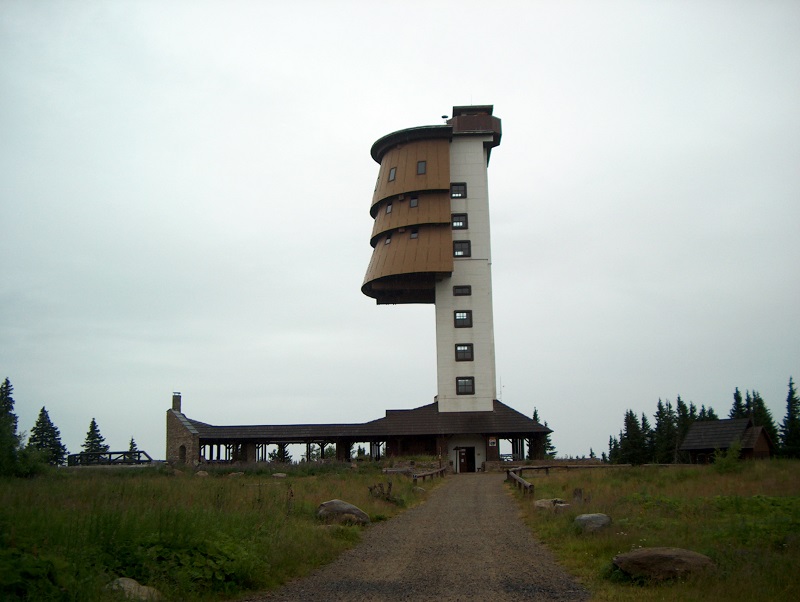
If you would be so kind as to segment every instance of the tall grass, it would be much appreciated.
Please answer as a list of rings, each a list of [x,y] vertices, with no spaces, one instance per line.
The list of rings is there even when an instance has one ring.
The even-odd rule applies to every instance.
[[[116,599],[105,587],[113,579],[122,575],[159,589],[170,600],[218,600],[245,592],[271,588],[329,561],[359,540],[360,528],[348,526],[322,527],[314,516],[319,503],[334,498],[345,499],[366,511],[375,520],[389,518],[416,501],[409,478],[392,474],[394,503],[369,496],[368,485],[387,480],[377,469],[368,465],[352,471],[347,464],[290,469],[285,479],[275,479],[267,472],[253,472],[232,479],[223,470],[205,478],[158,470],[95,470],[59,471],[31,480],[6,480],[0,483],[0,599],[64,600],[87,601]]]
[[[800,462],[775,460],[739,463],[735,470],[709,466],[649,467],[579,470],[532,477],[537,498],[560,497],[572,503],[574,489],[582,488],[585,502],[575,503],[565,512],[557,514],[535,509],[529,500],[519,499],[526,521],[537,536],[552,549],[562,563],[591,589],[595,600],[794,600],[800,590],[800,486]],[[708,555],[718,566],[713,574],[686,581],[661,584],[635,584],[612,570],[611,559],[617,554],[641,547],[682,547]],[[581,534],[572,526],[575,515],[594,512],[608,513],[613,522],[610,528],[596,534]]]

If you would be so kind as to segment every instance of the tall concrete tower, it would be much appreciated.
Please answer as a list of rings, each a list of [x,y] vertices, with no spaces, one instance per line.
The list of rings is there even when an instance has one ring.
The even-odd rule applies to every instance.
[[[490,230],[487,171],[492,148],[500,144],[502,122],[492,115],[493,106],[454,106],[452,117],[445,125],[423,126],[401,130],[382,137],[373,144],[370,154],[380,167],[370,211],[374,224],[370,242],[374,250],[362,288],[363,293],[375,299],[378,304],[430,303],[435,304],[437,352],[438,412],[463,412],[492,411],[496,392],[496,377],[492,302]]]

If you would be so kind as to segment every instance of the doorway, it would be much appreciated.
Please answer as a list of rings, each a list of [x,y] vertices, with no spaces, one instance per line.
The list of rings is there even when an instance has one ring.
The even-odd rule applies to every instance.
[[[458,473],[475,472],[475,447],[460,447],[458,450]]]

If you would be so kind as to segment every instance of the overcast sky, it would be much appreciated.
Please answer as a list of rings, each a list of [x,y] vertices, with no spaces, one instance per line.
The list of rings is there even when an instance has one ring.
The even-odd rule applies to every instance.
[[[800,376],[800,3],[794,1],[646,2],[202,2],[31,2],[0,0],[0,378],[11,378],[21,430],[30,430],[44,405],[71,452],[78,452],[93,416],[112,449],[126,449],[131,436],[155,458],[164,458],[165,416],[173,391],[182,391],[185,414],[211,424],[362,422],[432,402],[436,392],[434,306],[378,306],[359,291],[371,255],[369,207],[378,168],[368,154],[373,141],[397,129],[439,123],[454,105],[493,104],[504,130],[489,167],[497,369],[502,401],[529,416],[536,406],[560,455],[605,451],[627,408],[653,416],[658,398],[709,405],[726,418],[734,388],[760,391],[778,423],[784,417],[788,378]]]

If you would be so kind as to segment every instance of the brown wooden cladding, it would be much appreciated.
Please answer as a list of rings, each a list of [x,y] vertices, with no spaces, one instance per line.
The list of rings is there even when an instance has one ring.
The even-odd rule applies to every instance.
[[[380,206],[374,222],[371,240],[371,244],[375,247],[376,239],[383,233],[403,227],[417,226],[424,224],[450,224],[451,216],[449,192],[424,193],[404,194],[402,200],[396,197],[383,202]],[[417,197],[417,207],[411,207],[411,196]],[[387,202],[392,202],[392,209],[391,213],[386,213]]]
[[[373,196],[371,214],[375,217],[380,201],[389,197],[409,192],[429,190],[449,190],[450,182],[449,139],[432,139],[411,142],[399,145],[386,152],[382,159],[378,182]],[[426,174],[417,175],[417,161],[426,161]],[[389,175],[392,168],[396,169],[394,181],[389,182]]]
[[[393,231],[390,243],[386,244],[386,236],[377,240],[362,288],[364,293],[381,301],[381,291],[401,290],[409,288],[410,276],[419,275],[417,282],[425,282],[424,286],[432,292],[434,281],[433,274],[452,274],[453,267],[452,244],[452,235],[449,225],[426,225],[418,227],[416,239],[411,237],[412,228]]]

